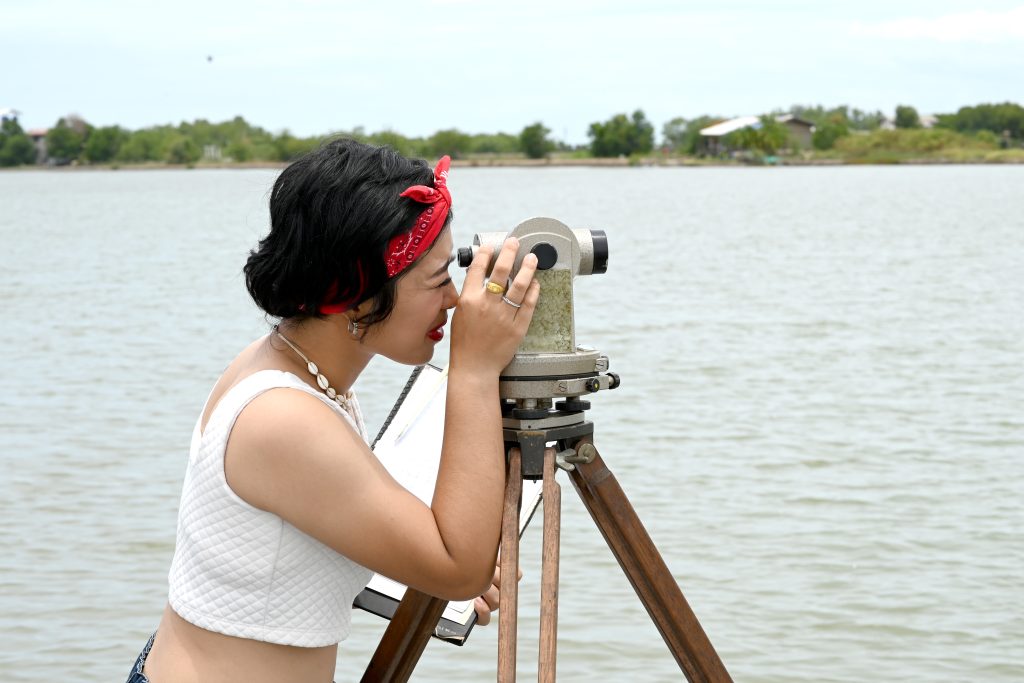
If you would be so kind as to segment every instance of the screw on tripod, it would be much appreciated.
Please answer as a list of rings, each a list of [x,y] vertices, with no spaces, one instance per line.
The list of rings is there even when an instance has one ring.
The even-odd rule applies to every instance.
[[[562,469],[570,472],[574,470],[576,464],[589,464],[594,461],[597,455],[597,449],[590,443],[582,443],[578,449],[569,448],[559,452],[555,456],[556,464]]]
[[[556,403],[555,406],[556,410],[563,412],[580,412],[590,410],[591,406],[589,401],[583,400],[578,397],[573,397]]]

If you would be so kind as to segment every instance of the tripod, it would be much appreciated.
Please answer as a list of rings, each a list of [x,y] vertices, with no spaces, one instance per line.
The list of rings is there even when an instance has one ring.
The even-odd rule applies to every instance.
[[[556,661],[560,516],[561,491],[555,477],[557,466],[567,470],[577,492],[689,682],[726,683],[732,680],[622,489],[593,444],[593,424],[582,419],[586,402],[569,400],[559,405],[559,410],[515,408],[511,402],[503,407],[507,471],[502,523],[500,568],[502,577],[517,577],[519,553],[519,515],[523,479],[542,478],[544,507],[538,681],[546,683],[555,681]],[[409,679],[447,603],[414,590],[407,590],[363,676],[362,682],[403,682]],[[509,683],[515,681],[518,584],[515,580],[502,582],[499,609],[498,682]],[[553,441],[558,443],[559,454],[544,446]]]

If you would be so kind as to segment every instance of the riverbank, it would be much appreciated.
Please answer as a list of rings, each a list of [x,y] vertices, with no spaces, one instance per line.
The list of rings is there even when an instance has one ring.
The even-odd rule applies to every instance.
[[[531,159],[523,157],[499,155],[491,156],[482,155],[453,160],[452,165],[456,167],[515,167],[532,168],[555,167],[595,167],[602,168],[645,167],[693,167],[795,166],[890,165],[979,165],[1024,164],[1024,149],[1012,149],[970,154],[964,152],[920,154],[879,151],[863,156],[842,156],[826,153],[809,153],[797,156],[726,158],[661,155],[604,158],[572,156],[554,156],[544,159]],[[256,161],[241,162],[219,161],[199,161],[191,164],[176,164],[156,162],[99,164],[75,164],[60,166],[37,165],[0,168],[0,172],[21,170],[56,172],[89,171],[192,169],[282,169],[288,162]]]

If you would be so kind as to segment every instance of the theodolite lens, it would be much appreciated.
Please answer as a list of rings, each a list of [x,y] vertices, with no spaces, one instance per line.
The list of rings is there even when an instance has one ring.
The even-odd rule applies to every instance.
[[[609,252],[607,236],[605,230],[590,230],[593,244],[594,259],[592,273],[595,274],[604,274],[607,270]]]

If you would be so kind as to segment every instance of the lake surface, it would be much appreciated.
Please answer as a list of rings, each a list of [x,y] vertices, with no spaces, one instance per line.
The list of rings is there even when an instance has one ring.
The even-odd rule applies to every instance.
[[[453,169],[456,244],[466,244],[477,230],[505,230],[535,214],[609,232],[609,272],[576,281],[577,340],[605,351],[623,386],[592,398],[597,445],[644,521],[723,661],[737,681],[1021,681],[1024,669],[1024,167],[908,167],[637,169]],[[266,200],[274,171],[0,172],[0,302],[7,322],[0,328],[0,502],[0,681],[123,680],[164,606],[178,500],[192,426],[218,373],[246,343],[269,328],[244,291],[240,266],[268,223]],[[564,477],[558,677],[563,681],[676,680],[682,676]],[[476,681],[494,679],[497,623],[475,631],[464,649],[431,642],[416,680]],[[519,663],[523,681],[535,676],[541,533],[536,521],[523,538]],[[372,434],[385,417],[409,370],[382,360],[374,362],[357,385]],[[340,649],[337,681],[357,679],[384,627],[382,619],[356,611],[353,635]]]

